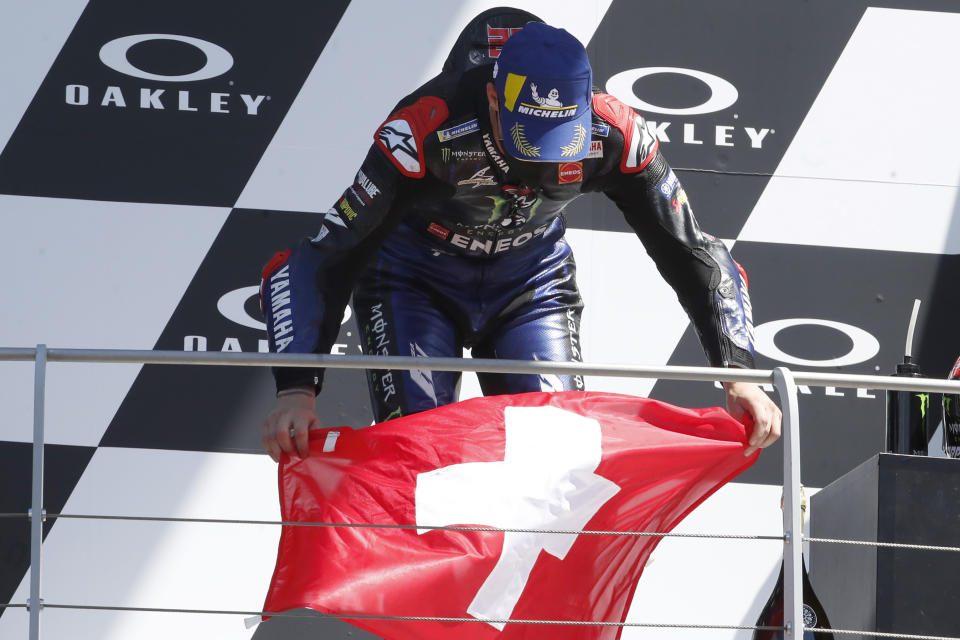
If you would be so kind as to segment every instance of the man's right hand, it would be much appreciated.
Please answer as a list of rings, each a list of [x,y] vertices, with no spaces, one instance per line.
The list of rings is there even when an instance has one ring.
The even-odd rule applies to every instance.
[[[278,395],[276,408],[268,415],[262,426],[262,442],[265,449],[275,462],[279,462],[281,451],[291,455],[298,454],[301,458],[309,457],[308,430],[312,428],[320,428],[320,423],[315,408],[315,394],[311,388],[282,390]]]

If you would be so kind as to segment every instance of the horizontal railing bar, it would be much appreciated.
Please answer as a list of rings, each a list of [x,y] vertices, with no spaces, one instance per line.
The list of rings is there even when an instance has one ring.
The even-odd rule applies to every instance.
[[[468,617],[410,616],[400,616],[338,613],[330,614],[308,613],[297,609],[279,612],[202,609],[188,609],[99,605],[45,604],[41,607],[53,609],[155,613],[170,613],[269,617],[285,619],[300,618],[313,620],[319,623],[338,620],[368,620],[430,622],[451,622],[543,625],[588,626],[679,629],[784,631],[784,626],[717,625],[682,623],[620,622],[523,619],[487,619]],[[907,640],[960,640],[958,637],[881,632],[862,630],[816,629],[804,627],[804,631],[810,631],[814,633],[855,634],[883,638],[897,638]],[[30,608],[26,603],[0,603],[0,608]]]
[[[35,361],[36,348],[22,348],[0,347],[0,361]]]
[[[804,536],[804,541],[818,543],[824,543],[839,544],[885,548],[915,550],[945,552],[960,552],[960,547],[951,546],[928,545],[905,543],[868,541],[863,540],[841,539],[813,537],[808,537]]]
[[[132,607],[97,605],[48,604],[44,603],[43,607],[51,609],[75,609],[131,612],[174,613],[258,616],[268,616],[280,618],[306,617],[319,621],[327,619],[429,622],[433,621],[444,622],[549,625],[619,627],[651,627],[655,628],[757,630],[783,631],[784,627],[770,626],[717,625],[597,621],[480,618],[468,617],[415,616],[356,614],[340,612],[322,615],[299,613],[295,610],[282,612],[227,610]]]
[[[307,522],[297,521],[195,518],[151,516],[138,516],[95,514],[77,514],[47,513],[44,518],[110,520],[185,523],[268,525],[313,527],[404,529],[479,532],[532,533],[568,535],[600,535],[646,537],[669,537],[754,540],[776,540],[782,542],[785,536],[777,535],[718,534],[700,533],[616,531],[612,530],[559,530],[528,528],[502,528],[485,526],[417,525],[362,523]],[[0,514],[0,517],[18,516],[27,519],[28,514],[12,514]]]
[[[208,352],[127,350],[58,349],[50,348],[48,352],[48,360],[58,362],[170,364],[219,366],[258,366],[313,367],[355,369],[393,369],[426,370],[496,373],[543,373],[601,375],[648,378],[655,377],[709,381],[724,379],[762,383],[772,380],[772,373],[759,370],[731,369],[704,367],[672,367],[617,364],[592,364],[568,362],[458,358],[423,358],[407,356],[389,356]],[[0,349],[0,360],[11,359],[25,360],[22,349]]]
[[[750,382],[761,384],[773,382],[772,370],[682,366],[655,366],[467,358],[421,358],[406,356],[391,356],[202,352],[99,349],[69,349],[49,348],[47,352],[48,361],[57,362],[170,364],[216,366],[275,366],[359,369],[394,369],[526,374],[543,373],[666,379],[708,382],[720,380]],[[944,393],[960,393],[960,382],[941,379],[830,373],[803,371],[792,373],[797,385],[836,386],[851,388],[882,389]],[[25,361],[34,359],[35,348],[0,348],[0,361]]]
[[[74,519],[160,522],[177,523],[224,524],[347,528],[420,529],[474,532],[533,533],[568,535],[604,535],[615,536],[758,540],[769,540],[784,541],[784,535],[758,535],[711,533],[645,532],[605,530],[558,530],[527,528],[510,528],[467,526],[411,525],[363,523],[302,522],[292,521],[244,519],[229,519],[89,514],[46,513],[43,518],[52,520],[57,518]],[[845,539],[824,538],[804,536],[804,542],[839,544],[913,550],[953,552],[960,552],[960,547]],[[26,520],[30,518],[30,514],[25,512],[0,513],[0,519],[11,518]]]
[[[937,393],[960,393],[960,381],[956,381],[934,378],[922,378],[853,374],[833,374],[808,371],[792,371],[795,382],[799,385],[812,386],[825,386],[849,388],[884,389],[906,391],[922,391]]]
[[[804,627],[804,631],[811,631],[815,634],[826,633],[831,633],[835,635],[859,635],[865,638],[888,638],[902,640],[960,640],[960,637],[952,636],[940,636],[913,634],[890,632],[882,632],[865,630],[821,629],[820,628],[812,629]]]

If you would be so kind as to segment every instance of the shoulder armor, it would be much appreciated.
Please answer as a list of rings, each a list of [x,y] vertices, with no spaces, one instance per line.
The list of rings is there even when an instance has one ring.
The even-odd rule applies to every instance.
[[[620,130],[624,137],[624,146],[620,164],[621,171],[625,173],[632,173],[642,171],[654,157],[659,147],[659,142],[649,131],[643,118],[630,107],[609,94],[598,93],[593,95],[592,102],[594,113],[611,125]]]
[[[402,108],[393,113],[378,129],[374,137],[376,144],[401,172],[408,177],[422,178],[425,172],[424,151],[424,141],[427,135],[436,130],[448,117],[449,110],[445,101],[438,97],[429,96],[421,98],[411,105]]]

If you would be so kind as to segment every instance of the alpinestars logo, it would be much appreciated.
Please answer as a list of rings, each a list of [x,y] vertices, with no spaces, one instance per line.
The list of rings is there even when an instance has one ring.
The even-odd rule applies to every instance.
[[[226,50],[211,42],[197,38],[172,34],[140,34],[117,38],[104,44],[99,51],[100,62],[113,71],[137,79],[168,83],[188,83],[219,77],[234,67],[234,57]],[[136,108],[154,111],[176,110],[182,112],[202,112],[224,114],[237,113],[255,117],[271,96],[259,94],[218,92],[200,94],[187,88],[163,88],[143,87],[141,82],[134,87],[122,84],[111,84],[104,87],[93,87],[88,82],[65,85],[65,104],[80,107],[98,106],[104,108]],[[161,40],[180,42],[198,49],[204,54],[206,61],[202,67],[190,73],[175,75],[161,74],[137,67],[129,61],[127,54],[131,47],[143,43]]]
[[[458,186],[472,185],[473,190],[481,186],[496,186],[496,181],[494,177],[490,175],[491,167],[488,165],[476,172],[469,178],[457,182]]]
[[[377,135],[378,139],[403,168],[413,173],[420,172],[419,154],[410,125],[406,120],[394,120],[383,125]]]

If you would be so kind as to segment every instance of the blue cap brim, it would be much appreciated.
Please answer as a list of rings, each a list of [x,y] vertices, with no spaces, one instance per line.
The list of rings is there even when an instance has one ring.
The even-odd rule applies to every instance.
[[[588,107],[579,110],[578,114],[561,122],[551,121],[545,118],[543,123],[530,117],[501,109],[501,120],[504,148],[512,156],[521,160],[544,162],[580,161],[588,154],[591,138],[592,110]]]

